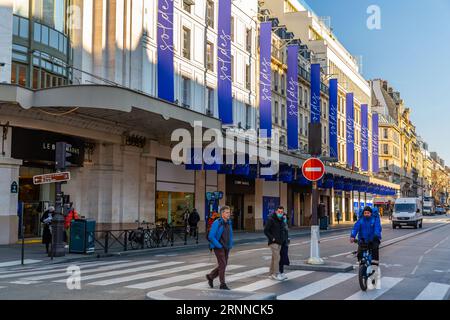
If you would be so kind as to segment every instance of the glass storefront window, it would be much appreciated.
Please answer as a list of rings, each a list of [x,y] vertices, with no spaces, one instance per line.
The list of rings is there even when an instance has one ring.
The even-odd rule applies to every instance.
[[[19,18],[15,16],[13,18],[13,35],[18,36],[19,36]]]
[[[58,50],[59,48],[58,42],[59,40],[59,34],[56,30],[50,29],[50,46],[55,49]]]
[[[156,198],[156,222],[163,222],[172,223],[173,226],[184,226],[184,221],[183,217],[186,210],[192,211],[194,207],[194,193],[176,192],[157,191]]]
[[[49,45],[49,28],[45,26],[42,26],[42,43],[46,45]]]
[[[66,19],[65,9],[66,7],[66,0],[34,0],[34,17],[49,26],[63,33]]]
[[[29,21],[26,19],[20,19],[20,27],[19,36],[23,38],[28,39],[29,27]]]
[[[34,23],[34,41],[39,42],[41,42],[41,25],[37,23]]]

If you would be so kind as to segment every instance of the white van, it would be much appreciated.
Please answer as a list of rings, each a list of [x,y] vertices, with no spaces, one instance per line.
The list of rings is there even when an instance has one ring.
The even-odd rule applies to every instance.
[[[404,226],[412,226],[416,229],[418,228],[422,228],[423,223],[422,208],[420,199],[416,198],[398,198],[395,202],[392,219],[392,225],[393,229]]]

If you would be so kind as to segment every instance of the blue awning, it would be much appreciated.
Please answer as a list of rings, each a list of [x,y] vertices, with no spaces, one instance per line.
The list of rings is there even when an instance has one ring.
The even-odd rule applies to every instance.
[[[292,182],[294,179],[294,170],[292,166],[286,165],[284,164],[280,166],[279,176],[279,180],[286,183]]]

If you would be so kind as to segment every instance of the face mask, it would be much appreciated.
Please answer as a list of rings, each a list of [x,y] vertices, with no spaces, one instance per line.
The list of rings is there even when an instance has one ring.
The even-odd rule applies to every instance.
[[[281,219],[283,218],[283,214],[279,214],[277,213],[278,218]]]

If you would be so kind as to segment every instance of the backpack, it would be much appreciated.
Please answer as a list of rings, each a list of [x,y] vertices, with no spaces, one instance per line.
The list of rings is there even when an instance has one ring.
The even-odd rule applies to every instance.
[[[207,227],[205,237],[206,235],[206,241],[207,239],[209,243],[210,242],[209,238],[209,234],[213,223],[218,219],[220,218],[220,215],[213,215],[212,217],[208,218]]]

